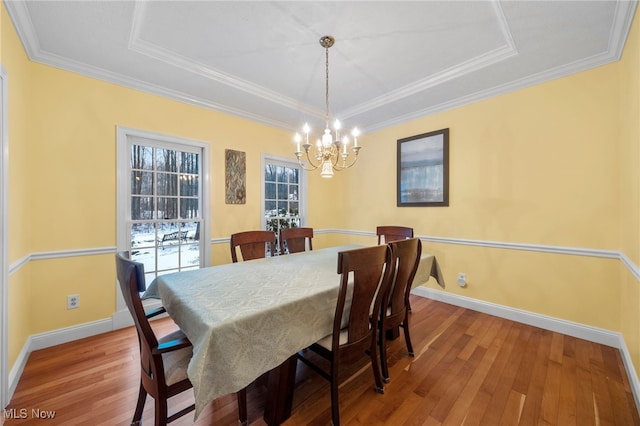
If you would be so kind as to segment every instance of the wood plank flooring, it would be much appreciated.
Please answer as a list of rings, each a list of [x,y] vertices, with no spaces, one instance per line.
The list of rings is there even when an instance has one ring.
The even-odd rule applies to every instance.
[[[640,418],[618,350],[613,348],[419,297],[412,296],[411,334],[416,356],[408,357],[402,336],[391,343],[388,353],[391,380],[382,396],[374,391],[372,372],[367,364],[356,365],[344,378],[340,389],[341,417],[343,425],[488,425],[630,426],[640,424]],[[139,382],[138,347],[134,328],[129,328],[33,352],[30,357],[12,400],[4,413],[5,425],[78,425],[105,426],[128,425],[133,414]],[[330,425],[330,403],[328,383],[299,362],[292,416],[284,425]],[[193,412],[171,424],[178,425],[237,425],[237,408],[235,396],[225,396],[213,402],[194,424]],[[249,421],[252,426],[263,425],[262,415],[265,392],[263,381],[259,380],[248,389]],[[153,425],[153,400],[148,398],[143,419],[143,425]],[[169,318],[154,322],[160,335],[176,327]],[[192,392],[187,392],[171,405],[179,408],[193,400]]]

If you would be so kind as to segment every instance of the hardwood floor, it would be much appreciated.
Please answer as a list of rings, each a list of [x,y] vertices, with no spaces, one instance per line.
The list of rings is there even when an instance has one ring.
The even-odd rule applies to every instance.
[[[374,391],[372,374],[368,364],[355,366],[349,377],[345,377],[340,388],[341,418],[344,425],[578,425],[640,425],[639,414],[617,349],[419,297],[412,297],[411,334],[416,356],[408,357],[402,336],[390,343],[388,354],[391,380],[382,396]],[[139,382],[138,346],[134,328],[128,328],[32,353],[10,404],[4,413],[5,425],[129,425],[133,413]],[[284,425],[330,425],[330,404],[328,382],[299,362],[292,416]],[[235,396],[225,396],[213,402],[194,424],[192,412],[172,425],[238,425]],[[262,414],[265,388],[259,380],[248,389],[249,421],[251,425],[264,425]],[[153,399],[146,402],[143,425],[153,425]],[[169,319],[155,321],[155,326],[162,335],[175,327]],[[172,406],[189,403],[194,396],[188,391]],[[41,416],[56,414],[52,419],[36,418],[39,410]]]

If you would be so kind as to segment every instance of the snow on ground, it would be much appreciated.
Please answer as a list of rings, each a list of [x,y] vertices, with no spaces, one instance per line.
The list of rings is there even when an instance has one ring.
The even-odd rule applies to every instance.
[[[132,236],[131,258],[144,264],[147,283],[151,282],[156,276],[156,270],[158,275],[189,269],[194,269],[200,267],[200,260],[199,241],[195,240],[196,227],[194,222],[191,227],[183,227],[181,231],[186,232],[186,238],[176,238],[169,241],[160,242],[165,234],[170,234],[178,231],[178,227],[173,224],[164,224],[164,229],[159,230],[157,234],[158,245],[156,250],[156,234],[152,225],[144,224],[133,229]]]

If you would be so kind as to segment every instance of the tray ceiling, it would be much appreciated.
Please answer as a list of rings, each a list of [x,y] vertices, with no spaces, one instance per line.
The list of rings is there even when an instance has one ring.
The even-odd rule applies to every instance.
[[[4,1],[30,60],[289,130],[298,129],[305,120],[317,128],[323,125],[325,53],[318,41],[322,35],[332,35],[337,40],[329,52],[330,105],[331,115],[369,132],[472,102],[619,60],[637,3],[626,1],[351,1],[335,2],[317,1],[284,2],[262,1]]]

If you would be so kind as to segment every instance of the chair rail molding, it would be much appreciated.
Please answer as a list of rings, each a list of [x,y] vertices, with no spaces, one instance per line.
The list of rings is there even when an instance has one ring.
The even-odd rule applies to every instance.
[[[418,287],[413,290],[413,294],[520,322],[618,348],[621,352],[637,405],[640,406],[640,381],[635,371],[631,356],[621,334],[576,323],[490,303],[424,287]],[[129,326],[134,324],[127,310],[114,312],[111,318],[37,334],[29,337],[8,376],[9,399],[15,389],[30,352],[63,343]],[[619,259],[640,283],[640,270],[636,264],[623,253],[618,251],[543,245],[415,235],[423,241],[445,244],[454,244],[510,250],[519,250],[614,259]],[[116,254],[116,247],[103,247],[99,248],[65,250],[41,252],[29,254],[9,265],[9,275],[14,273],[29,262],[61,258],[112,254]],[[363,236],[376,238],[376,233],[371,231],[326,228],[314,230],[314,235],[329,234],[339,234]],[[229,244],[229,236],[210,239],[210,244]],[[159,306],[161,302],[157,300],[149,300],[144,304],[150,308]]]
[[[640,267],[621,251],[560,246],[532,244],[470,239],[416,235],[424,242],[431,242],[445,244],[465,245],[490,248],[539,252],[614,259],[620,260],[636,279],[640,283]],[[10,275],[15,272],[30,261],[53,259],[57,258],[111,254],[116,254],[116,247],[104,247],[100,248],[76,249],[53,251],[31,253],[10,264],[8,270]],[[314,229],[314,234],[318,235],[327,234],[339,234],[376,237],[376,233],[371,231],[349,230],[334,228]],[[218,237],[210,239],[210,244],[229,244],[230,237]]]

